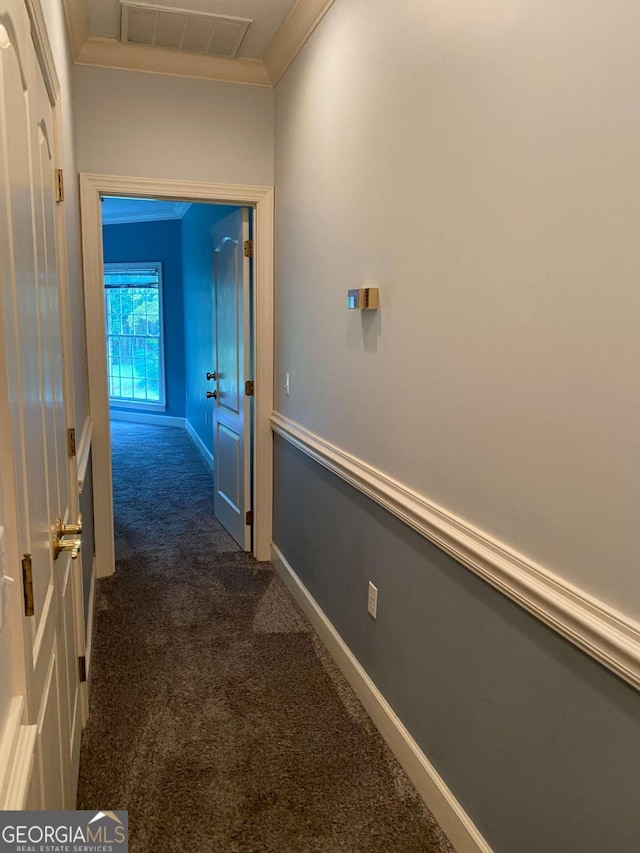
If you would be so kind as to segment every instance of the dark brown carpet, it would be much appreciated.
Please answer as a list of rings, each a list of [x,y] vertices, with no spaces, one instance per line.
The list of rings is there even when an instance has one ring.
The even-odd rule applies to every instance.
[[[214,519],[211,475],[182,429],[113,423],[117,568],[115,576],[98,582],[90,718],[83,737],[78,809],[129,809],[130,850],[139,853],[210,851],[217,853],[300,853],[310,851],[379,853],[449,852],[451,847],[270,564],[258,563],[243,553]]]

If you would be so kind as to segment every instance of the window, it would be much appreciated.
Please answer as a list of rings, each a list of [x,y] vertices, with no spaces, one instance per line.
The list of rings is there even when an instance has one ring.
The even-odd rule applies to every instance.
[[[107,365],[109,396],[110,401],[119,406],[165,408],[165,396],[161,262],[151,262],[143,264],[106,264],[104,275],[107,343]]]

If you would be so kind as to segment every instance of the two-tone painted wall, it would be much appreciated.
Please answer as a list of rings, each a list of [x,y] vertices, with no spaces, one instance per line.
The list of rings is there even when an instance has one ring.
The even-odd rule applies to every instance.
[[[640,622],[640,590],[635,533],[640,481],[634,472],[640,453],[640,377],[637,354],[640,194],[637,44],[640,8],[630,0],[610,6],[578,0],[499,0],[476,3],[336,1],[276,89],[276,410],[284,425],[309,431],[348,467],[353,460],[413,501],[443,508],[443,517],[541,568],[540,578],[558,578],[569,602],[572,590],[601,613]],[[473,573],[279,436],[275,445],[275,543],[496,853],[596,853],[637,849],[640,751],[640,698],[636,691]],[[380,287],[381,309],[371,314],[346,310],[346,290],[365,285]],[[367,581],[379,586],[378,620],[367,616]]]
[[[597,603],[638,621],[640,596],[634,533],[640,404],[637,344],[640,195],[637,44],[640,10],[632,0],[610,6],[590,0],[486,0],[475,2],[336,0],[275,91],[276,277],[276,408],[281,415],[363,462],[537,564]],[[333,474],[278,437],[275,449],[275,541],[496,853],[596,853],[637,849],[640,746],[640,702],[637,691]],[[78,161],[81,171],[250,184],[273,184],[273,92],[265,89],[85,67],[74,68]],[[380,287],[382,308],[375,316],[346,311],[346,290],[361,284]],[[372,623],[366,612],[366,581],[379,586],[378,619]],[[291,376],[291,396],[284,394],[284,373]]]

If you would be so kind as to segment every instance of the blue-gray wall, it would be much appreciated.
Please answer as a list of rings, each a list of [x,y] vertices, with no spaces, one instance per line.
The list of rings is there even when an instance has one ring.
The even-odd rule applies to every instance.
[[[185,355],[181,233],[181,219],[121,224],[103,226],[104,263],[116,263],[162,261],[166,394],[166,416],[185,417]],[[118,406],[111,407],[117,410]]]
[[[640,702],[637,692],[393,516],[276,435],[274,541],[458,799],[496,853],[635,853],[640,847]],[[370,579],[379,589],[377,621],[367,616],[367,584]]]

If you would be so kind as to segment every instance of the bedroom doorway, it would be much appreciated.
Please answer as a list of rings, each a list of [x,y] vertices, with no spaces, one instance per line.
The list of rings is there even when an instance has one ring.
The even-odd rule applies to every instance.
[[[243,392],[245,381],[252,381],[254,393],[250,405],[250,422],[253,426],[253,441],[249,441],[249,459],[252,469],[249,479],[249,489],[253,496],[253,541],[249,546],[256,559],[269,559],[271,538],[272,442],[270,423],[273,393],[273,192],[271,188],[199,184],[181,184],[176,182],[103,176],[81,175],[81,191],[89,373],[90,377],[90,407],[93,426],[94,485],[96,524],[96,574],[104,577],[114,571],[113,513],[110,438],[109,367],[105,334],[106,314],[103,277],[104,261],[101,234],[103,197],[138,198],[192,205],[203,202],[235,208],[250,207],[253,217],[253,236],[255,240],[253,279],[255,284],[245,314],[251,318],[249,328],[254,344],[252,377],[242,376]],[[213,365],[209,373],[218,373]],[[150,391],[155,395],[156,389],[153,384]],[[122,395],[122,375],[119,388]]]

